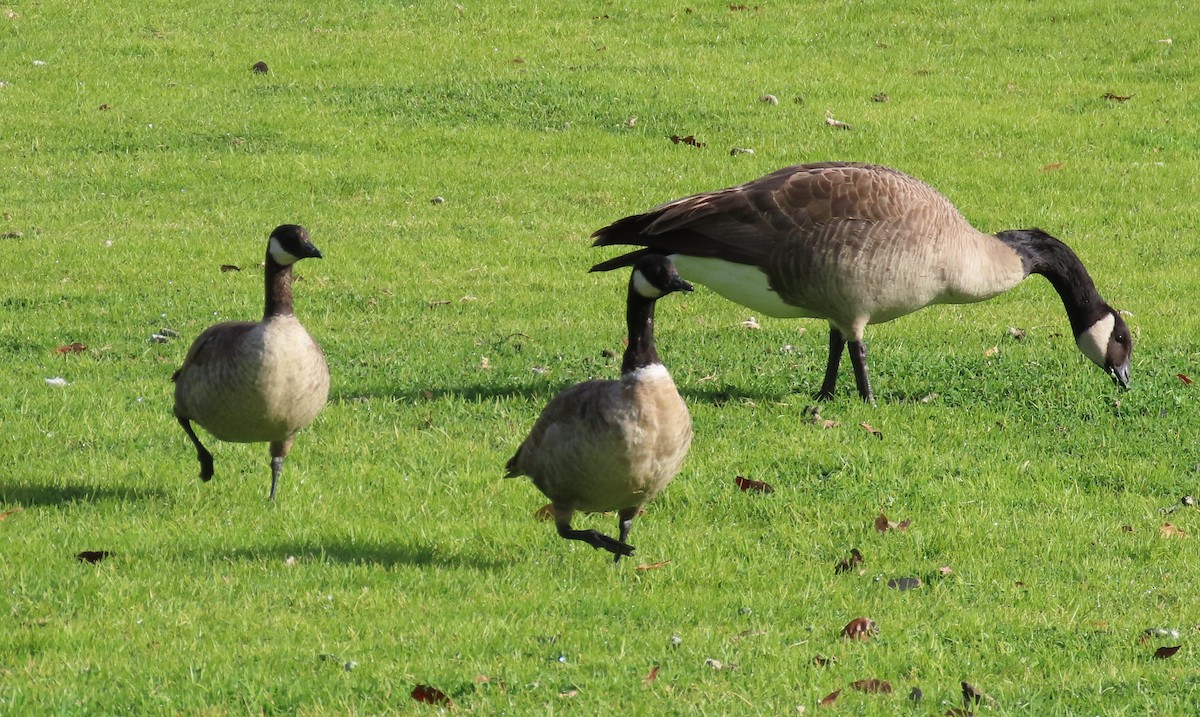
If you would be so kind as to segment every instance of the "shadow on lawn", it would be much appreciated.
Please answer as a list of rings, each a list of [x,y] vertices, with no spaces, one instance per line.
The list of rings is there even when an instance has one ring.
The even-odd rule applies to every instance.
[[[341,402],[357,402],[379,398],[412,402],[431,401],[448,398],[477,402],[501,398],[522,398],[537,402],[547,402],[556,395],[576,382],[533,384],[480,384],[450,387],[433,387],[425,389],[408,389],[398,388],[393,391],[357,391],[335,392],[330,399]],[[757,402],[779,402],[789,400],[801,395],[775,392],[749,391],[737,388],[711,389],[701,389],[676,384],[686,402],[707,403],[720,406],[731,401],[751,400]],[[605,376],[600,376],[596,378],[612,378]]]
[[[85,503],[94,503],[106,501],[135,502],[163,498],[166,494],[158,489],[146,489],[122,487],[107,487],[91,485],[42,485],[26,483],[18,484],[5,482],[0,484],[0,505],[19,505],[23,507],[44,506],[56,506],[78,502]]]
[[[464,568],[478,570],[492,570],[504,567],[504,563],[477,555],[466,555],[445,551],[434,546],[404,543],[392,541],[382,543],[342,542],[334,540],[319,545],[311,543],[283,543],[238,549],[210,554],[210,558],[217,559],[276,562],[282,563],[291,558],[304,562],[338,563],[356,565],[372,565],[387,568],[406,566],[453,568]]]

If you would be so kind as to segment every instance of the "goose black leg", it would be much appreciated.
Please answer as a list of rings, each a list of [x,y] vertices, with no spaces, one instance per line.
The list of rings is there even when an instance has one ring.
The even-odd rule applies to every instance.
[[[868,377],[866,361],[867,348],[864,341],[849,341],[849,354],[854,371],[859,394],[863,401],[875,405],[875,402]]]
[[[205,448],[192,428],[190,420],[182,417],[177,417],[178,421],[185,431],[193,443],[197,451],[197,457],[200,464],[200,472],[199,476],[201,480],[207,482],[212,478],[214,472],[213,467],[213,458],[211,453]]]
[[[572,510],[560,508],[557,504],[555,508],[556,526],[558,534],[563,538],[570,540],[578,540],[586,543],[597,549],[603,549],[615,554],[618,558],[623,555],[631,555],[635,549],[621,541],[614,539],[595,530],[576,530],[571,528],[570,521],[573,514]]]
[[[639,509],[635,507],[620,510],[618,514],[619,520],[619,543],[627,545],[627,539],[631,529],[633,520],[636,516]],[[616,553],[614,562],[618,562],[622,556],[622,553]],[[633,548],[629,547],[632,553]]]
[[[831,325],[829,336],[829,352],[824,380],[821,388],[814,398],[819,401],[832,400],[834,393],[842,352],[846,345],[846,341],[842,332]]]

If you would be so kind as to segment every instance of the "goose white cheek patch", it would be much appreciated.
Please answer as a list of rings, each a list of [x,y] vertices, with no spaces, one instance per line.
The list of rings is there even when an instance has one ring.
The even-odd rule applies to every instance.
[[[297,257],[284,249],[276,238],[272,237],[269,241],[268,252],[274,261],[283,266],[291,265],[297,261]]]
[[[663,293],[648,281],[641,271],[634,270],[632,277],[632,281],[634,289],[640,296],[650,299],[657,299]]]
[[[1106,362],[1108,345],[1115,325],[1115,319],[1113,315],[1109,314],[1097,321],[1077,338],[1077,346],[1084,355],[1099,366],[1104,367]]]

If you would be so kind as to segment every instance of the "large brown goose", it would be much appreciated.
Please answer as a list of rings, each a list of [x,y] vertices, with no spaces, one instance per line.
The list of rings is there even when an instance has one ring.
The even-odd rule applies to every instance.
[[[858,163],[820,163],[787,167],[742,185],[678,199],[642,214],[626,217],[596,232],[594,246],[629,245],[647,247],[595,265],[592,272],[628,266],[646,254],[666,254],[685,278],[706,285],[731,300],[769,316],[823,318],[830,324],[829,356],[818,400],[833,397],[841,354],[847,343],[860,397],[873,402],[866,361],[865,326],[891,320],[933,304],[982,302],[1012,288],[1033,272],[1047,277],[1061,297],[1079,350],[1123,387],[1128,388],[1132,339],[1121,315],[1103,300],[1079,257],[1061,241],[1038,229],[1004,231],[992,236],[975,230],[946,198],[927,184],[892,168]]]
[[[616,561],[635,550],[626,541],[639,507],[654,498],[675,476],[685,459],[692,437],[690,415],[669,374],[657,355],[653,336],[655,301],[670,292],[693,290],[664,256],[650,255],[635,261],[627,294],[628,345],[624,353],[621,380],[590,380],[565,389],[550,401],[506,467],[506,478],[527,475],[552,502],[557,531],[564,539],[577,540],[614,553]],[[618,510],[619,540],[593,530],[575,530],[570,523],[576,510],[594,512]]]
[[[297,433],[313,421],[326,403],[331,378],[322,351],[293,314],[292,293],[292,265],[303,258],[322,258],[321,252],[313,245],[305,228],[297,225],[280,225],[269,237],[266,255],[264,316],[261,322],[225,322],[207,328],[192,344],[181,368],[175,374],[175,416],[195,446],[200,466],[200,478],[206,482],[213,476],[213,459],[190,425],[193,420],[219,440],[231,442],[268,442],[271,456],[271,485],[269,499],[274,499],[283,464]]]

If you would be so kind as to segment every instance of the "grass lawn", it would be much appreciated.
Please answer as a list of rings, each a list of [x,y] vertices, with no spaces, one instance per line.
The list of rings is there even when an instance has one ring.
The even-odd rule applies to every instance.
[[[991,696],[968,708],[976,714],[1183,715],[1199,703],[1196,509],[1161,510],[1198,491],[1200,435],[1196,245],[1200,133],[1200,25],[1175,3],[1050,2],[548,2],[372,3],[64,2],[0,2],[0,452],[0,711],[6,715],[471,714],[944,714],[963,705],[962,680]],[[681,475],[633,526],[634,558],[614,567],[606,555],[560,539],[534,512],[546,501],[527,480],[501,481],[504,465],[550,396],[578,380],[619,374],[626,274],[585,272],[615,252],[589,249],[588,234],[611,221],[675,197],[745,181],[788,164],[822,160],[879,161],[930,181],[984,231],[1038,226],[1071,244],[1134,332],[1133,389],[1123,393],[1075,349],[1059,298],[1039,276],[989,303],[929,309],[868,331],[877,408],[858,402],[847,362],[837,398],[811,417],[828,341],[822,321],[760,319],[760,330],[742,327],[750,312],[701,287],[658,306],[658,349],[691,409],[696,437]],[[216,320],[260,316],[265,237],[280,222],[304,223],[327,258],[297,266],[296,311],[327,354],[334,380],[329,407],[297,441],[271,505],[267,446],[210,443],[217,476],[203,485],[191,445],[172,417],[172,376],[193,337]],[[872,640],[846,640],[841,630],[858,616],[878,623]],[[770,495],[739,491],[737,475],[771,483]],[[617,531],[610,515],[578,517],[577,526]],[[891,695],[852,689],[864,679],[887,680]],[[81,550],[111,553],[95,565],[75,559]],[[876,531],[880,512],[907,529]],[[922,587],[898,591],[888,582],[912,576]],[[165,327],[180,335],[164,344],[150,340]],[[864,561],[838,572],[853,548]]]

